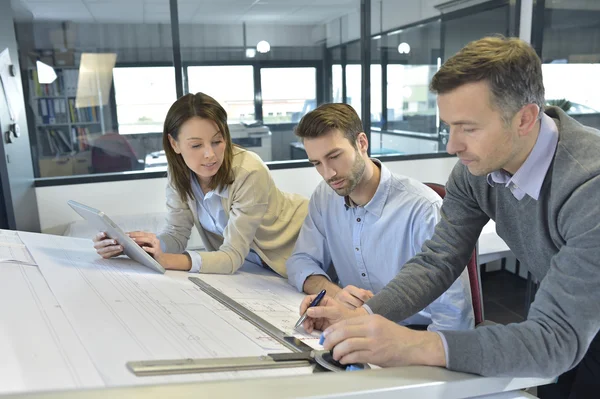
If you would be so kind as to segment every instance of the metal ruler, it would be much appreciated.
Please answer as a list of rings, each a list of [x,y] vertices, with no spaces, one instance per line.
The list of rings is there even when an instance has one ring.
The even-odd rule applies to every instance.
[[[209,372],[235,371],[280,368],[301,367],[316,363],[322,363],[323,351],[313,351],[312,348],[293,336],[289,336],[265,320],[197,277],[189,277],[189,280],[195,284],[204,292],[268,335],[283,346],[292,351],[292,353],[272,354],[255,357],[196,359],[182,359],[147,361],[132,361],[127,363],[127,367],[138,376]]]

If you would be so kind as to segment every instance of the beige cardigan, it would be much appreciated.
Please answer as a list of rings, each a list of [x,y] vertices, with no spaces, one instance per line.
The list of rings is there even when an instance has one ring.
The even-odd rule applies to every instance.
[[[183,253],[191,234],[192,225],[197,228],[207,251],[199,251],[202,258],[201,273],[216,273],[233,274],[241,267],[250,249],[253,249],[268,266],[283,277],[287,276],[285,264],[292,252],[301,227],[307,214],[308,200],[300,195],[285,193],[277,188],[266,165],[255,153],[235,147],[232,165],[234,180],[228,188],[228,198],[222,198],[222,205],[229,218],[222,237],[205,230],[199,222],[195,198],[190,197],[184,203],[169,180],[166,191],[168,213],[167,218],[167,227],[159,236],[165,252],[172,253]]]

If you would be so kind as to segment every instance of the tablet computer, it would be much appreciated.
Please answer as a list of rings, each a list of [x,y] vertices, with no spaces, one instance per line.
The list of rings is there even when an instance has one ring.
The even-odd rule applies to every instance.
[[[79,203],[75,201],[69,200],[68,205],[77,213],[86,220],[99,231],[105,232],[108,237],[117,241],[124,248],[123,253],[132,259],[151,269],[160,273],[165,273],[165,269],[150,255],[132,239],[104,213],[98,210]]]

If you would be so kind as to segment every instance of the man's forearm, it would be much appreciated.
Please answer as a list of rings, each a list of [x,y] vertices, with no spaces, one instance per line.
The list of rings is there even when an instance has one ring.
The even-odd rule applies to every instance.
[[[331,282],[325,277],[321,275],[314,275],[308,277],[305,281],[303,287],[303,291],[308,294],[317,294],[324,289],[327,291],[327,296],[334,297],[342,289],[335,284]]]
[[[418,339],[412,348],[413,350],[409,351],[412,364],[419,365],[446,367],[447,361],[442,339],[438,333],[434,332],[423,332],[419,331],[417,335]]]

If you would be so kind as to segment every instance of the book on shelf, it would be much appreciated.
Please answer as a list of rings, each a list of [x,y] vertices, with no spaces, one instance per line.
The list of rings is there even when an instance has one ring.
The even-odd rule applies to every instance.
[[[91,136],[88,127],[79,127],[73,126],[69,129],[61,128],[44,128],[40,129],[47,145],[48,151],[43,151],[47,155],[60,155],[71,154],[88,150],[90,149]]]
[[[76,105],[75,98],[68,98],[69,106],[70,121],[73,123],[93,123],[98,122],[98,114],[95,107],[77,108]]]
[[[52,125],[57,124],[65,124],[69,122],[68,115],[66,111],[66,100],[59,98],[48,99],[44,98],[40,98],[38,101],[38,111],[39,113],[38,124]]]
[[[67,154],[73,152],[73,145],[65,132],[61,130],[57,129],[44,129],[44,136],[46,140],[48,147],[49,151],[52,155],[56,155]]]

